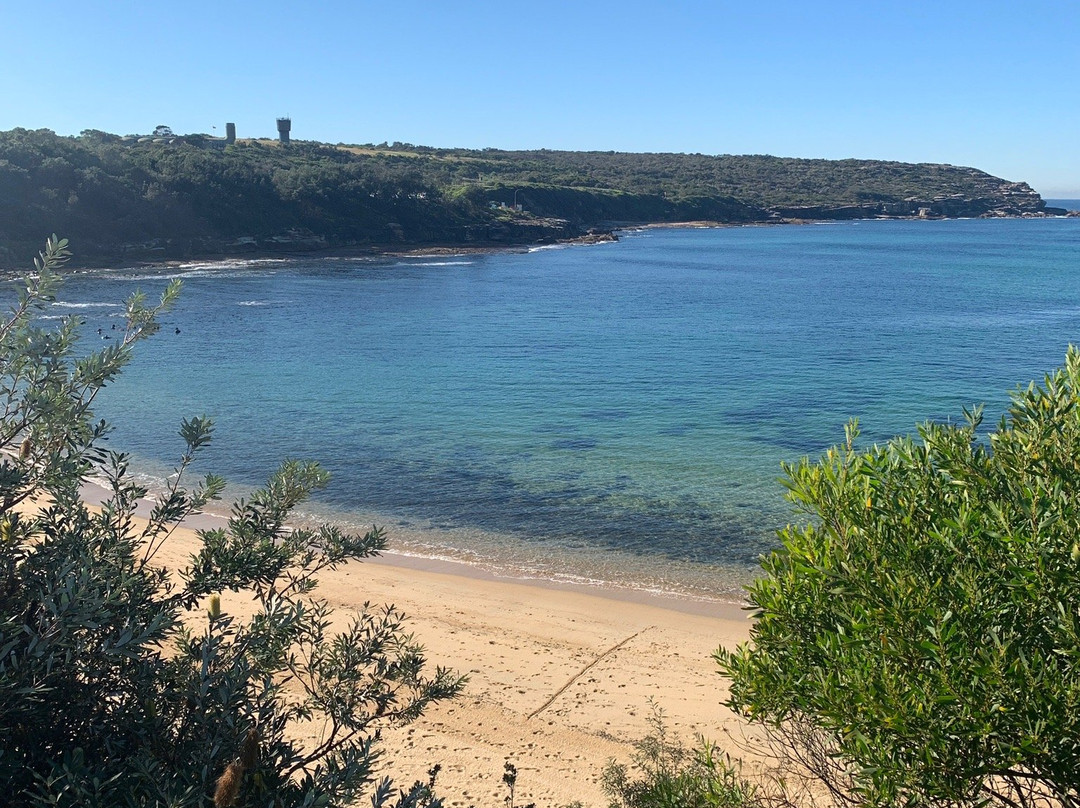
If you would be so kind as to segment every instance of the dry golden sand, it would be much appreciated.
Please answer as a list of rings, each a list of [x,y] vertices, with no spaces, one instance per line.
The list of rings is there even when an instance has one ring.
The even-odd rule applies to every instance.
[[[608,759],[629,760],[631,742],[649,732],[650,699],[664,709],[672,732],[691,743],[698,733],[721,741],[727,728],[739,732],[740,721],[720,705],[724,686],[709,655],[721,644],[731,644],[747,638],[749,623],[737,607],[712,604],[705,615],[678,610],[679,602],[636,602],[604,596],[603,591],[571,591],[403,566],[392,555],[379,562],[358,565],[323,590],[344,608],[359,597],[396,604],[412,617],[411,625],[434,663],[450,665],[470,676],[468,688],[457,701],[437,706],[414,725],[385,734],[395,769],[403,780],[421,777],[431,761],[443,763],[442,783],[451,805],[501,805],[506,791],[501,779],[506,759],[518,767],[518,801],[553,807],[578,800],[587,805],[606,805],[597,779]]]
[[[546,808],[580,801],[585,806],[606,806],[598,778],[610,758],[629,763],[633,742],[649,732],[650,701],[662,708],[672,734],[692,745],[699,734],[715,740],[737,757],[744,723],[720,705],[726,691],[710,655],[721,644],[730,646],[747,638],[750,624],[745,612],[735,605],[638,596],[598,588],[551,586],[498,578],[465,565],[389,554],[322,575],[317,593],[343,614],[364,604],[393,604],[409,616],[409,629],[426,648],[429,664],[450,667],[470,678],[461,697],[435,706],[413,724],[383,732],[384,770],[401,786],[425,778],[430,765],[440,762],[439,789],[449,805],[502,808],[507,791],[502,781],[504,762],[511,761],[518,769],[516,802]],[[156,560],[164,566],[179,568],[199,542],[192,529],[178,529]],[[223,606],[243,611],[245,606],[228,597]],[[198,517],[193,527],[210,525],[209,517]]]

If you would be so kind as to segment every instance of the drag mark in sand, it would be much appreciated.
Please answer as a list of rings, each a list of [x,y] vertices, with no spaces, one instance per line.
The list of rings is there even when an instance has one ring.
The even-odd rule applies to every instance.
[[[571,678],[561,687],[542,705],[527,716],[526,720],[532,719],[546,709],[564,692],[592,668],[601,661],[621,648],[634,639],[655,626],[646,626],[603,652]]]

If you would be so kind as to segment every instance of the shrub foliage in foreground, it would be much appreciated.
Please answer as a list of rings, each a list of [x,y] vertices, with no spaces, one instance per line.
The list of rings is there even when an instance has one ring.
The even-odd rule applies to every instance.
[[[200,533],[201,546],[178,576],[170,577],[154,560],[177,522],[220,494],[224,481],[211,475],[187,490],[182,486],[188,467],[212,434],[206,419],[185,421],[180,433],[187,446],[172,483],[145,524],[133,519],[136,503],[146,492],[130,481],[124,456],[98,448],[107,427],[90,419],[93,399],[129,359],[135,343],[157,330],[156,316],[175,299],[179,287],[170,285],[158,306],[148,307],[138,295],[128,301],[125,331],[101,352],[79,351],[75,319],[44,330],[34,323],[58,287],[54,269],[66,256],[65,242],[52,239],[0,332],[0,555],[0,774],[8,806],[38,806],[334,806],[348,804],[373,780],[378,726],[413,719],[432,701],[455,695],[462,682],[441,668],[426,676],[423,653],[402,630],[401,616],[392,608],[364,610],[335,632],[327,604],[311,595],[319,572],[377,553],[385,544],[379,529],[355,537],[328,526],[301,530],[285,527],[290,511],[327,478],[314,464],[286,462],[262,490],[235,505],[227,527]],[[433,805],[430,783],[399,793],[385,780],[372,788],[372,805]],[[99,511],[88,510],[79,499],[80,481],[93,470],[108,478],[111,495]],[[253,601],[253,616],[242,620],[223,611],[219,594],[228,590]],[[38,515],[22,516],[16,506],[35,498],[43,507]]]
[[[749,589],[757,619],[750,642],[733,652],[716,653],[722,672],[731,679],[730,706],[775,728],[823,766],[839,796],[879,805],[974,805],[988,800],[1016,808],[1043,801],[1080,805],[1080,353],[1070,347],[1064,366],[1036,386],[1017,392],[1007,415],[986,441],[976,440],[979,412],[968,414],[965,425],[925,424],[917,441],[905,438],[862,452],[851,448],[857,429],[849,428],[846,445],[832,449],[818,462],[786,467],[791,499],[813,519],[782,531],[783,548],[762,560],[766,575]]]
[[[711,743],[701,737],[698,747],[691,751],[669,736],[662,710],[655,704],[649,722],[653,731],[635,744],[634,767],[641,775],[635,778],[628,767],[613,760],[603,770],[601,784],[609,800],[609,808],[750,808],[765,805],[766,801],[756,787],[744,779],[736,766]]]

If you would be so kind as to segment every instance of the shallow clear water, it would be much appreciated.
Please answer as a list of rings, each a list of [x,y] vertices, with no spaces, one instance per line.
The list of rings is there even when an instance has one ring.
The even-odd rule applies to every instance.
[[[175,436],[180,417],[206,413],[217,421],[217,437],[202,466],[244,485],[260,482],[284,456],[319,459],[334,475],[312,510],[360,527],[375,520],[388,526],[393,544],[406,550],[490,563],[516,574],[589,579],[708,595],[732,595],[791,514],[778,481],[781,461],[817,454],[842,438],[845,421],[858,416],[868,442],[909,431],[923,419],[959,418],[962,407],[984,401],[992,424],[1007,403],[1008,391],[1058,366],[1070,341],[1080,340],[1080,219],[849,223],[797,226],[627,232],[618,244],[453,258],[361,260],[309,259],[185,267],[182,302],[120,380],[100,398],[99,413],[117,425],[112,443],[139,456],[145,473],[159,474],[182,447]],[[110,306],[137,287],[156,295],[164,276],[118,270],[77,276],[66,284],[56,314],[75,311],[87,318],[87,340],[108,336],[121,311]]]

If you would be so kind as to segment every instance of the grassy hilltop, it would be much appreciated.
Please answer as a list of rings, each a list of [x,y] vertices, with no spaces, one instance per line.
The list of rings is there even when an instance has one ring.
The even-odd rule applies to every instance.
[[[0,267],[23,266],[45,232],[68,233],[83,260],[161,260],[202,256],[328,249],[519,244],[570,238],[618,224],[702,220],[731,223],[894,216],[965,216],[1038,214],[1046,208],[1041,198],[1027,184],[1006,181],[972,168],[866,160],[810,160],[767,156],[440,149],[398,143],[356,146],[245,140],[230,145],[209,136],[122,137],[89,129],[79,137],[62,137],[48,130],[0,132]]]

